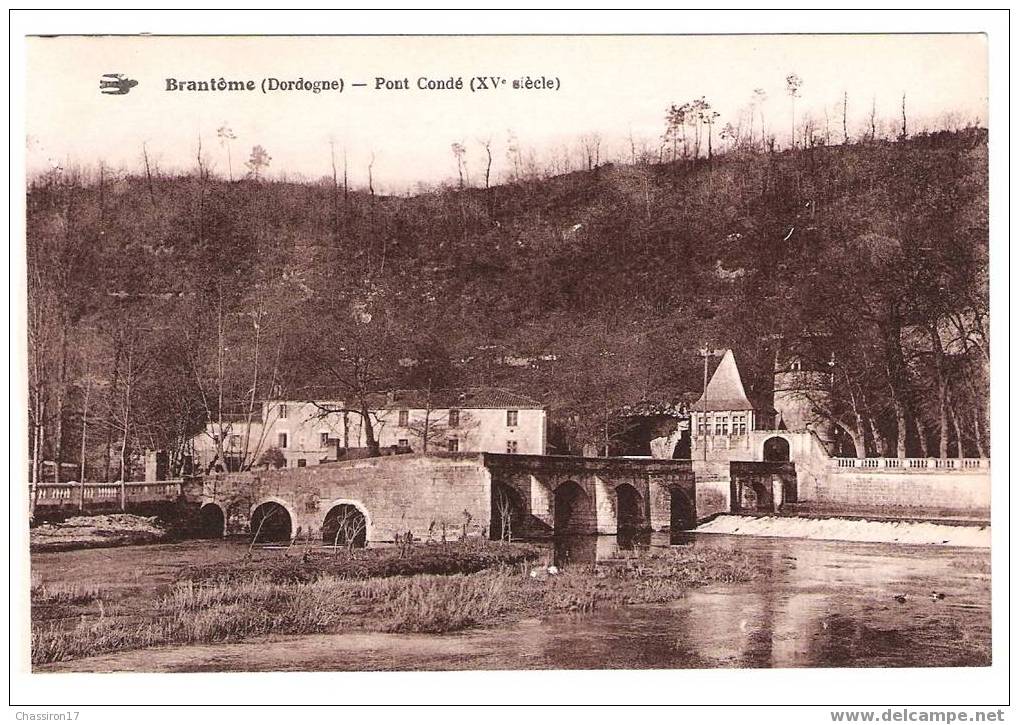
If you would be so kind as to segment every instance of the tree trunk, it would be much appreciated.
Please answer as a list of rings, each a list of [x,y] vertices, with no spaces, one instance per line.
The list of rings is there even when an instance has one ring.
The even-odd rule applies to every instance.
[[[33,485],[38,483],[40,479],[41,463],[41,459],[44,454],[42,442],[45,432],[44,417],[45,419],[45,398],[38,389],[35,395],[36,399],[34,429],[32,481]]]
[[[128,477],[127,464],[128,454],[129,427],[131,412],[131,398],[132,376],[133,351],[129,349],[127,361],[127,373],[125,377],[125,389],[123,409],[123,435],[121,444],[120,463],[120,480],[125,483]]]
[[[56,422],[54,436],[54,458],[55,468],[53,481],[58,484],[61,480],[61,463],[63,459],[63,428],[64,406],[66,387],[67,335],[65,327],[62,331],[60,370],[56,394]]]
[[[884,457],[890,457],[890,450],[891,446],[889,441],[885,435],[881,432],[880,428],[875,420],[872,416],[868,416],[867,422],[876,455]]]
[[[852,441],[854,446],[856,458],[867,458],[865,439],[861,428],[857,429],[844,424],[839,424],[842,429],[848,434]]]
[[[896,417],[897,428],[896,451],[897,457],[901,459],[907,457],[907,437],[908,417],[906,408],[898,399],[893,397],[893,401]]]
[[[927,431],[926,426],[921,417],[916,417],[916,423],[919,441],[921,452],[921,456],[925,458],[929,457],[929,449],[927,437]]]
[[[849,140],[847,125],[848,92],[844,92],[842,121],[843,129],[843,143],[847,144]]]
[[[115,346],[112,376],[108,396],[108,405],[106,427],[106,436],[104,452],[104,481],[110,481],[112,461],[113,430],[116,414],[117,392],[119,384],[120,366],[122,351],[122,341],[118,335],[114,341]]]
[[[366,445],[369,457],[377,457],[381,455],[380,446],[375,436],[374,426],[372,422],[370,409],[366,401],[362,401],[360,412],[363,422],[366,440]]]
[[[887,321],[882,326],[885,366],[897,425],[896,440],[896,453],[899,458],[907,458],[907,446],[910,394],[910,384],[901,344],[901,324],[897,304],[893,302],[889,305]]]
[[[83,403],[82,420],[82,430],[80,452],[80,469],[79,480],[83,485],[86,477],[86,455],[87,433],[87,423],[91,391],[91,377],[86,367],[86,385]]]
[[[260,301],[255,322],[254,348],[252,352],[253,362],[252,386],[246,422],[244,443],[238,469],[246,470],[250,467],[248,462],[251,427],[255,406],[259,376],[259,359],[262,316],[262,306]]]
[[[980,458],[985,458],[986,454],[981,433],[980,418],[980,411],[975,409],[973,413],[973,423],[975,442],[978,454]]]
[[[936,377],[936,382],[938,401],[939,447],[939,457],[943,459],[948,458],[949,439],[949,385],[945,365],[945,356],[941,339],[937,327],[937,320],[928,324],[928,332],[932,347]]]
[[[956,437],[957,449],[957,457],[961,459],[965,458],[963,443],[963,438],[961,425],[956,411],[953,406],[951,413],[952,422]]]

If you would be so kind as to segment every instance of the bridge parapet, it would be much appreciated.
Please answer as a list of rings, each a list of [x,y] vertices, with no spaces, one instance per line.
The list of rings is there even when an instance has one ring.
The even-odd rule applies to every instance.
[[[176,501],[185,494],[185,479],[174,479],[163,481],[124,482],[40,482],[29,485],[29,495],[34,509],[38,511],[67,511],[76,509],[85,512],[117,510],[125,510],[130,504],[148,504]]]

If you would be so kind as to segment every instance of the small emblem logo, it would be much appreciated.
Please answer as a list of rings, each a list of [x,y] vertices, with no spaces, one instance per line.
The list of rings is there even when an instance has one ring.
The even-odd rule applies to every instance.
[[[138,85],[138,81],[128,78],[122,74],[116,73],[109,73],[103,75],[100,80],[99,86],[101,93],[112,95],[123,95],[128,93],[131,88]]]

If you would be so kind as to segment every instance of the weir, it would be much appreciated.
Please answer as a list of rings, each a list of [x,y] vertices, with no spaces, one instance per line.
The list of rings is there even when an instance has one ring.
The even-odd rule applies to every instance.
[[[513,538],[558,534],[601,534],[688,529],[719,513],[773,514],[782,512],[808,514],[813,505],[832,515],[852,515],[854,511],[886,510],[890,516],[988,518],[990,497],[989,462],[983,459],[819,459],[814,448],[792,438],[790,461],[765,461],[765,446],[774,451],[773,435],[755,431],[757,460],[699,461],[645,458],[611,458],[479,453],[408,454],[329,463],[310,467],[262,470],[169,481],[129,483],[41,483],[29,488],[36,518],[117,511],[169,517],[184,523],[183,529],[207,537],[257,533],[259,541],[286,540],[298,535],[329,543],[389,542],[410,534],[414,539],[442,541],[466,537]]]

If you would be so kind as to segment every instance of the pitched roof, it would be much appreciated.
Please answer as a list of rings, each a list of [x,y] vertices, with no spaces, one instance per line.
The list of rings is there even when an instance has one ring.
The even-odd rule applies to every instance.
[[[458,389],[405,389],[371,393],[371,406],[376,409],[445,409],[449,408],[478,409],[540,409],[544,407],[542,403],[530,397],[501,388],[493,387],[469,387]],[[291,400],[341,401],[345,398],[341,392],[321,386],[309,386],[293,392],[286,397]]]
[[[415,408],[421,409],[429,406],[433,408],[465,408],[518,409],[543,408],[542,403],[530,397],[497,387],[470,387],[462,389],[416,390],[392,390],[392,403],[389,402],[389,395],[385,393],[378,394],[390,407]]]
[[[742,410],[751,410],[757,408],[748,400],[732,350],[727,349],[708,383],[706,390],[691,407],[691,411]],[[707,402],[705,406],[705,397]]]

